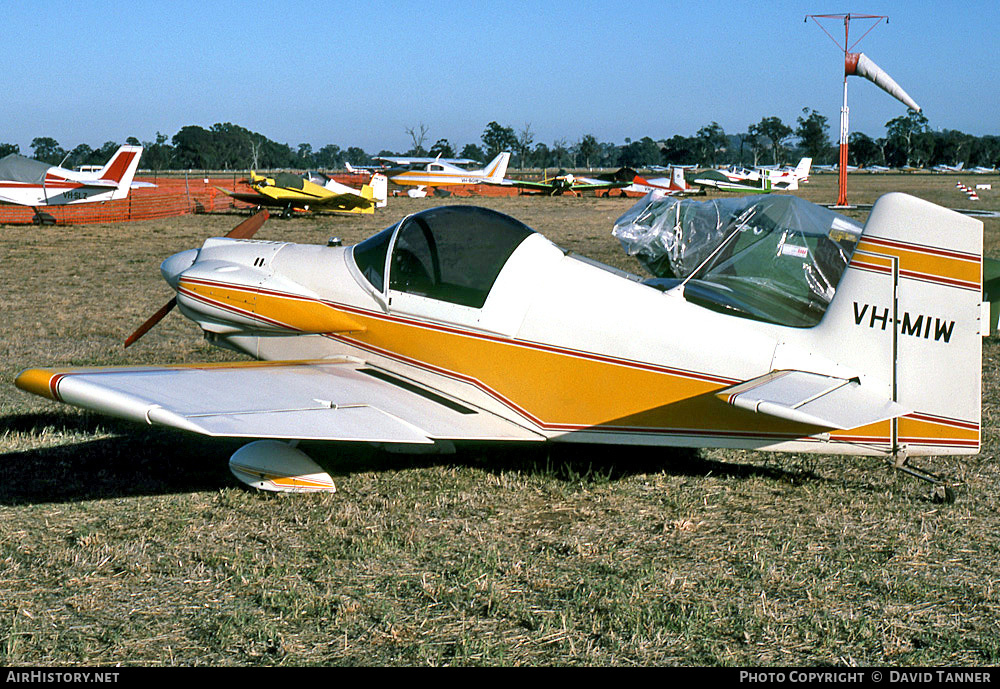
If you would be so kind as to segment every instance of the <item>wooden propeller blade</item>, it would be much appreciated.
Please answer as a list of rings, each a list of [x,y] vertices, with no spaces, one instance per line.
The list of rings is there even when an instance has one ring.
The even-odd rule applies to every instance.
[[[262,210],[241,223],[224,236],[228,238],[247,239],[252,237],[268,219],[269,215],[268,210]],[[126,339],[124,345],[127,348],[141,338],[171,311],[176,305],[177,301],[175,296],[149,318]]]
[[[248,239],[252,237],[268,219],[269,214],[266,209],[257,213],[241,223],[225,235],[227,238]]]
[[[125,340],[124,347],[127,348],[143,336],[173,309],[177,302],[176,296],[169,301],[147,320],[134,332]]]

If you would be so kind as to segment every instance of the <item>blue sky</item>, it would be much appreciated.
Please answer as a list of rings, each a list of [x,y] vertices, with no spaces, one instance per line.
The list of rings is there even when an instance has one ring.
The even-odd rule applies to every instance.
[[[777,116],[793,127],[803,107],[815,108],[829,119],[831,140],[837,136],[841,100],[842,52],[806,14],[853,12],[890,15],[856,47],[888,72],[923,107],[933,129],[956,129],[977,135],[1000,134],[999,3],[994,0],[892,2],[871,0],[855,8],[822,0],[799,2],[560,2],[308,2],[50,2],[5,2],[0,84],[4,103],[0,142],[18,143],[26,154],[34,137],[52,136],[64,147],[174,134],[183,126],[233,122],[285,144],[360,146],[370,153],[410,148],[406,129],[427,125],[428,144],[445,137],[458,147],[477,142],[490,120],[518,130],[529,124],[537,142],[576,141],[586,134],[617,144],[646,136],[692,135],[702,126],[716,120],[729,133],[741,132],[764,116]],[[881,137],[886,121],[904,113],[904,106],[866,80],[850,78],[851,130]],[[843,25],[829,20],[824,26],[842,40]],[[852,42],[871,25],[853,21]]]

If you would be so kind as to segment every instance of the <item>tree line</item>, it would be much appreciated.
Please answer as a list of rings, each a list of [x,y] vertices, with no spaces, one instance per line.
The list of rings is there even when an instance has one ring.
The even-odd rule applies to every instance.
[[[803,156],[812,157],[815,164],[837,161],[837,145],[830,140],[828,119],[813,109],[804,108],[794,127],[773,116],[763,118],[740,133],[728,133],[716,122],[708,123],[691,136],[676,134],[668,138],[625,139],[623,144],[600,142],[590,133],[573,142],[561,137],[549,144],[537,141],[529,123],[518,129],[491,121],[483,131],[480,142],[456,146],[443,137],[428,146],[430,128],[422,123],[406,130],[412,143],[406,151],[379,150],[377,156],[423,156],[462,157],[486,163],[501,151],[512,151],[514,168],[607,168],[625,166],[637,168],[670,164],[712,166],[724,164],[756,165],[793,163]],[[142,141],[129,136],[124,143],[144,146],[141,168],[155,171],[194,169],[233,170],[258,169],[341,169],[347,164],[368,165],[374,157],[359,147],[342,148],[332,143],[315,150],[308,142],[293,147],[231,123],[217,123],[208,128],[188,124],[169,139],[158,131],[153,141]],[[953,130],[932,131],[924,114],[912,110],[887,122],[885,136],[874,138],[860,131],[849,134],[850,163],[859,166],[878,165],[927,167],[942,163],[992,167],[1000,164],[1000,135],[976,136]],[[37,137],[31,142],[32,158],[64,167],[104,164],[120,144],[109,141],[97,148],[82,143],[67,151],[52,137]],[[0,143],[0,156],[21,152],[16,144]]]

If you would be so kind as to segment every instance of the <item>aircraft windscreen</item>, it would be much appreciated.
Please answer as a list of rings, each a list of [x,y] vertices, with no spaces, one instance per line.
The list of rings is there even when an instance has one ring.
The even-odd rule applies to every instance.
[[[315,171],[307,171],[305,177],[311,182],[318,185],[323,186],[327,184],[330,180],[330,177],[322,173]]]
[[[393,234],[398,223],[385,229],[373,236],[354,246],[352,253],[356,265],[367,280],[380,292],[384,290],[384,275],[386,254]]]
[[[829,305],[860,238],[862,227],[851,219],[793,196],[773,195],[722,199],[702,202],[650,194],[616,221],[613,232],[629,255],[634,255],[658,280],[649,281],[653,286],[672,287],[681,279],[688,279],[683,292],[688,300],[711,309],[788,326],[809,327],[818,324]]]
[[[512,253],[533,230],[515,219],[488,209],[468,206],[444,206],[412,215],[402,221],[392,252],[389,288],[431,298],[481,309],[501,270]]]
[[[274,174],[273,178],[276,186],[279,187],[291,189],[304,189],[304,178],[300,175],[282,172],[279,172]]]

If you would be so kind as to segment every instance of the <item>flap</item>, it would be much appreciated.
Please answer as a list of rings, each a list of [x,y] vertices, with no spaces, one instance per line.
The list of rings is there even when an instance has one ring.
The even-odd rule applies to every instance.
[[[858,380],[839,378],[801,371],[787,370],[772,372],[717,393],[719,398],[740,408],[806,424],[837,429],[850,429],[904,415],[912,411],[881,394],[863,388]]]
[[[170,426],[213,436],[431,444],[435,440],[542,440],[541,436],[493,414],[465,404],[387,372],[348,359],[292,362],[251,362],[153,367],[57,370],[29,369],[18,376],[16,383],[22,389],[74,405],[128,419]]]

